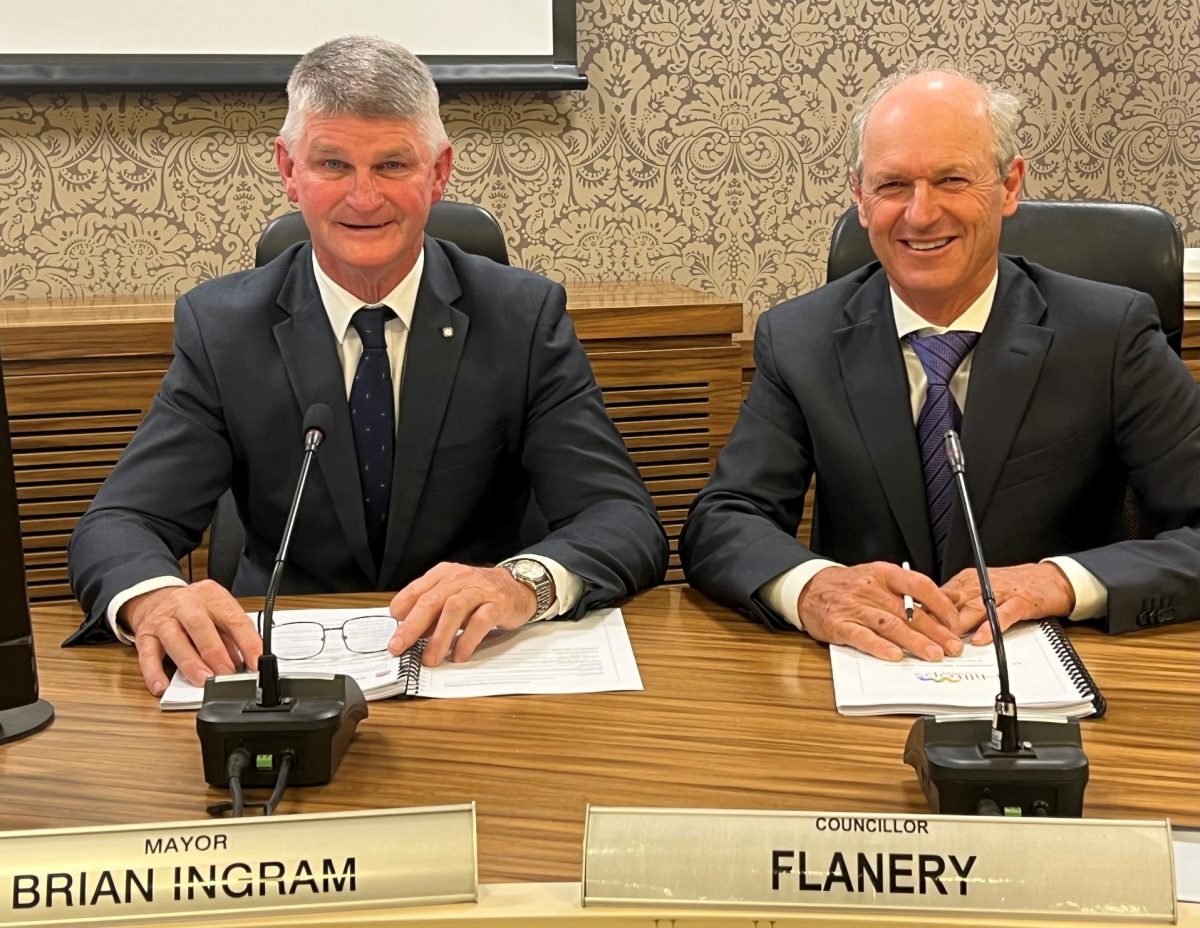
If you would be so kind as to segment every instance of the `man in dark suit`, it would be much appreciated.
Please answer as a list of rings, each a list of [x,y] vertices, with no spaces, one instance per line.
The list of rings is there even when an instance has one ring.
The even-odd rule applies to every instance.
[[[878,87],[855,115],[853,189],[878,262],[762,315],[755,334],[756,378],[714,475],[693,506],[680,543],[690,584],[776,628],[801,627],[820,640],[844,644],[895,661],[905,652],[931,660],[962,651],[959,635],[974,629],[976,643],[991,640],[967,540],[945,463],[941,438],[948,426],[961,426],[971,494],[1003,626],[1039,617],[1105,618],[1108,631],[1127,631],[1148,615],[1158,621],[1200,617],[1200,392],[1164,339],[1152,300],[1144,294],[1073,278],[997,254],[1001,221],[1017,209],[1025,165],[1016,150],[1017,100],[961,74],[926,70],[899,75]],[[1127,483],[1166,530],[1151,541],[1122,541],[1119,515]],[[809,481],[816,474],[818,551],[795,539]],[[910,624],[902,601],[906,593],[919,603]]]
[[[298,516],[284,588],[292,593],[399,589],[390,607],[399,624],[390,646],[397,653],[425,635],[427,663],[467,658],[488,631],[557,615],[573,617],[659,581],[665,569],[667,544],[654,507],[610,419],[568,316],[562,287],[536,275],[499,265],[422,234],[430,207],[442,196],[453,161],[429,72],[413,55],[385,40],[355,37],[328,42],[302,58],[288,84],[289,110],[275,153],[289,198],[304,213],[312,243],[294,246],[267,266],[200,285],[176,303],[174,359],[145,422],[73,534],[71,582],[87,614],[78,638],[131,637],[148,688],[158,695],[166,685],[162,659],[168,655],[192,682],[256,661],[262,647],[256,632],[230,593],[211,581],[185,585],[176,562],[199,542],[219,494],[231,486],[247,533],[234,590],[244,595],[264,593],[289,506],[300,459],[304,413],[316,402],[330,406],[332,421]],[[531,497],[545,524],[529,519]]]

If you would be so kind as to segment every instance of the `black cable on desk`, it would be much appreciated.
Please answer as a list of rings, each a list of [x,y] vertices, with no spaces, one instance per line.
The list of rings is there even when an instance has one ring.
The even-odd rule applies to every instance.
[[[227,759],[226,769],[232,801],[215,804],[208,807],[207,812],[211,815],[221,815],[228,811],[232,810],[232,817],[242,817],[244,813],[244,802],[241,775],[249,765],[251,760],[249,752],[244,748],[237,748]]]
[[[294,760],[294,755],[287,751],[283,756],[279,772],[273,792],[264,805],[264,815],[272,815],[286,789],[288,776]]]

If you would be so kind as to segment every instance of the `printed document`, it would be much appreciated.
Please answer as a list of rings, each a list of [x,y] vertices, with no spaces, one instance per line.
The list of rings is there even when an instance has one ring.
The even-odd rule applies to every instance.
[[[470,660],[460,663],[448,662],[432,668],[419,663],[424,641],[399,657],[384,651],[368,654],[354,654],[344,647],[340,633],[332,631],[326,636],[324,649],[317,657],[278,661],[281,676],[323,676],[340,673],[353,676],[369,701],[399,695],[445,698],[524,694],[556,694],[639,690],[644,689],[619,607],[594,611],[577,621],[547,621],[531,623],[511,631],[493,631],[482,641]],[[371,613],[367,609],[284,610],[276,613],[276,627],[287,622],[319,622],[334,631],[348,620]],[[159,703],[162,709],[196,709],[202,704],[203,688],[192,686],[177,671]]]

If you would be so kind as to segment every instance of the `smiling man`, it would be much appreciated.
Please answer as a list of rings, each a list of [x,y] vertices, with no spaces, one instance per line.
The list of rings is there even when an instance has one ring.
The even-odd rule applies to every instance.
[[[819,640],[850,645],[884,659],[899,660],[905,651],[929,661],[960,652],[963,632],[990,641],[969,547],[942,450],[945,429],[961,428],[972,492],[1002,626],[1040,617],[1103,618],[1108,631],[1130,630],[1147,609],[1179,621],[1200,617],[1200,392],[1160,331],[1155,305],[1147,295],[1081,280],[998,254],[1001,220],[1017,211],[1025,165],[1017,150],[1018,100],[949,70],[914,69],[881,82],[854,115],[851,181],[859,215],[879,262],[763,314],[755,332],[756,378],[711,480],[694,504],[680,543],[689,583],[777,628],[800,627]],[[1120,513],[1127,485],[1166,531],[1153,540],[1122,541]],[[795,540],[809,483],[815,473],[819,551]],[[903,602],[907,593],[918,605],[909,622]]]
[[[468,658],[487,632],[539,619],[578,616],[662,579],[668,548],[655,509],[611,421],[566,311],[562,287],[532,273],[505,267],[423,234],[430,208],[441,198],[451,172],[453,152],[438,115],[438,94],[426,66],[404,49],[380,38],[348,37],[322,45],[300,59],[288,83],[288,113],[274,152],[288,197],[303,213],[312,242],[294,246],[266,266],[199,285],[176,303],[174,359],[149,414],[73,535],[70,558],[72,585],[87,615],[75,640],[123,639],[136,645],[142,677],[155,695],[166,687],[165,656],[194,683],[258,660],[259,636],[229,591],[210,581],[186,584],[177,560],[198,545],[219,496],[231,487],[247,534],[234,588],[239,595],[263,595],[281,538],[301,457],[304,413],[316,402],[329,406],[332,420],[297,519],[282,590],[299,594],[398,589],[390,608],[398,623],[389,647],[397,653],[426,636],[425,662]]]

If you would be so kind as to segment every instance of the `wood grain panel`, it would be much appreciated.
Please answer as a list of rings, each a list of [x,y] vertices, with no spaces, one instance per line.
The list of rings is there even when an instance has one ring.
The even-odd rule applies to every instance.
[[[629,449],[660,514],[685,510],[710,476],[717,455],[727,440],[740,402],[739,349],[728,346],[716,348],[687,348],[671,351],[595,351],[589,356],[608,411]],[[676,582],[683,580],[676,543],[681,523],[677,516],[664,521],[671,549],[667,581]]]
[[[114,371],[103,373],[65,373],[51,369],[40,373],[27,372],[6,377],[6,394],[10,418],[23,544],[26,551],[27,583],[32,603],[70,598],[67,580],[67,548],[71,531],[123,450],[149,406],[165,367],[155,370]],[[6,355],[12,344],[5,331]]]
[[[800,633],[775,633],[712,603],[684,586],[648,590],[623,605],[645,692],[374,703],[332,784],[287,792],[282,814],[477,801],[482,881],[578,880],[586,804],[849,811],[921,812],[927,808],[914,774],[900,760],[911,717],[844,718],[835,714],[827,648]],[[64,650],[55,646],[80,620],[77,608],[67,604],[37,608],[35,622],[43,695],[56,705],[57,719],[43,734],[4,747],[4,789],[0,827],[9,829],[203,818],[204,806],[223,797],[203,783],[193,713],[161,713],[143,688],[132,651],[119,646]],[[1069,635],[1110,702],[1107,717],[1081,723],[1091,769],[1084,811],[1090,818],[1159,818],[1168,814],[1176,824],[1200,826],[1200,694],[1194,679],[1200,662],[1200,622],[1111,637],[1074,625]],[[386,597],[322,597],[325,605],[386,601]]]

